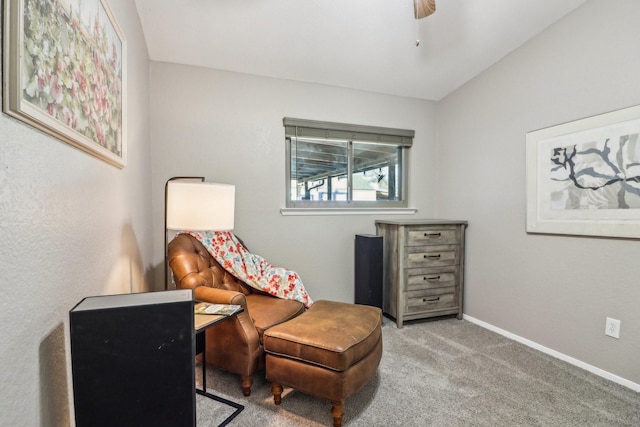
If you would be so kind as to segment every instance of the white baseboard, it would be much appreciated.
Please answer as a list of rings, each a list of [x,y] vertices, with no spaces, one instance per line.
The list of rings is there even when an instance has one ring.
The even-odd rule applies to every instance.
[[[594,374],[624,386],[636,392],[640,392],[640,384],[635,383],[626,379],[564,354],[543,346],[537,343],[514,334],[468,315],[463,314],[463,319],[525,345],[573,365],[586,370]]]

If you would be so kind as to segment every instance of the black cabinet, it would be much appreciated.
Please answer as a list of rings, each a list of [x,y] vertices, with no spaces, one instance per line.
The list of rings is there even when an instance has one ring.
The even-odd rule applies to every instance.
[[[382,298],[383,264],[383,237],[374,235],[355,235],[355,303],[374,306],[382,309],[383,297]]]
[[[195,387],[194,358],[195,354],[193,300],[191,289],[160,292],[102,296],[85,298],[70,311],[70,328],[73,390],[76,425],[80,427],[91,426],[195,426]]]

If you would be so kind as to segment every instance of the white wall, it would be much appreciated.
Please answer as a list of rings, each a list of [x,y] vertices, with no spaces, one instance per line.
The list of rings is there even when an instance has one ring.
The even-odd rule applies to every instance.
[[[85,296],[140,291],[148,288],[152,241],[150,218],[150,156],[148,106],[148,56],[134,4],[127,0],[110,0],[112,8],[128,42],[128,95],[128,166],[121,170],[5,115],[0,116],[0,260],[3,293],[0,299],[0,319],[2,342],[0,346],[0,403],[2,412],[0,424],[8,426],[63,426],[72,423],[68,318],[68,311]]]
[[[469,220],[466,277],[465,314],[635,383],[640,383],[640,246],[638,240],[525,234],[525,133],[534,130],[634,105],[640,104],[640,27],[637,22],[640,15],[640,2],[633,0],[592,0],[438,104],[438,158],[443,167],[439,172],[439,214]],[[617,340],[604,335],[606,316],[621,320],[621,338]]]
[[[285,203],[285,150],[283,116],[397,128],[414,129],[416,134],[411,154],[410,179],[413,184],[409,196],[411,205],[419,209],[418,216],[428,217],[434,214],[435,150],[435,105],[431,102],[310,84],[300,83],[179,65],[151,62],[151,101],[154,229],[156,234],[162,234],[164,183],[171,176],[205,176],[208,181],[236,184],[236,234],[244,240],[251,250],[276,265],[290,268],[298,272],[314,300],[325,299],[352,302],[354,297],[353,276],[354,235],[360,233],[375,234],[375,215],[341,216],[281,216],[280,209]],[[163,256],[163,246],[159,241],[154,247],[154,259],[159,262]]]

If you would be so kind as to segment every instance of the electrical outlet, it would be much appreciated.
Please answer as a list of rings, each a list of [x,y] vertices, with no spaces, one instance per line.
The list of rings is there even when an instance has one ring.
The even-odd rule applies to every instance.
[[[620,334],[620,328],[621,324],[620,320],[614,319],[607,317],[606,320],[605,335],[610,336],[614,338],[619,338]]]

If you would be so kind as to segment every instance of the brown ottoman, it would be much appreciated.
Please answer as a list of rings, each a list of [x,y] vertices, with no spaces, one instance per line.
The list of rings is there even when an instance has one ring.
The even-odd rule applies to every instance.
[[[266,378],[272,382],[272,390],[275,404],[281,404],[282,386],[286,386],[332,402],[332,414],[335,427],[341,426],[345,399],[365,385],[378,367],[382,354],[382,339],[381,330],[382,314],[380,309],[375,307],[328,301],[317,301],[303,314],[291,320],[273,327],[264,332],[264,349],[266,353]]]

